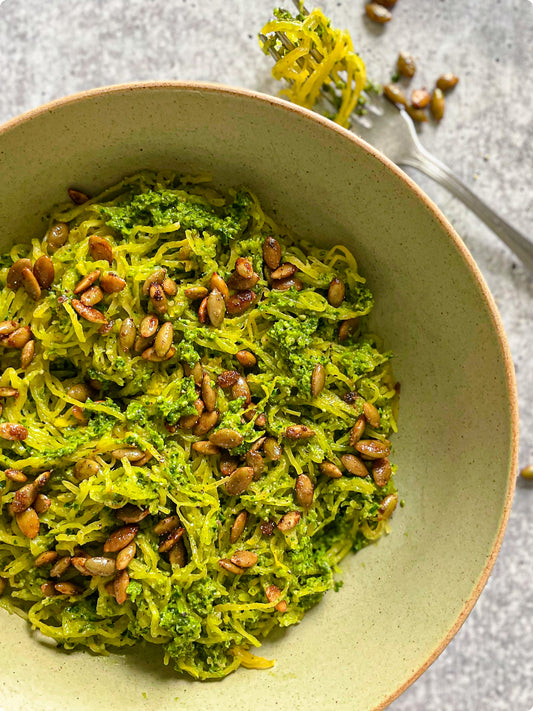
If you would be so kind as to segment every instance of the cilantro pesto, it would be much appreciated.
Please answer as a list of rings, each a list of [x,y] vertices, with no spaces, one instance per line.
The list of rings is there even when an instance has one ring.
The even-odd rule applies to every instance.
[[[340,559],[385,534],[397,500],[389,437],[396,429],[398,391],[390,366],[390,355],[365,325],[374,301],[350,251],[340,244],[327,249],[295,238],[271,219],[248,189],[218,193],[206,178],[144,172],[128,178],[92,199],[71,189],[72,202],[52,210],[44,239],[13,247],[0,261],[0,459],[0,603],[66,649],[86,647],[99,654],[142,641],[160,646],[166,662],[198,679],[221,678],[240,666],[266,668],[273,663],[250,653],[273,628],[293,625],[332,588]]]

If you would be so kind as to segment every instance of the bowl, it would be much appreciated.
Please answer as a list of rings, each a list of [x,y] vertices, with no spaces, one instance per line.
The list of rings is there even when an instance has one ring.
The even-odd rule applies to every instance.
[[[376,299],[372,323],[395,354],[395,372],[402,384],[399,433],[394,439],[397,482],[404,505],[393,515],[391,535],[342,562],[343,588],[329,594],[295,627],[265,642],[261,653],[278,661],[269,671],[240,670],[220,682],[196,682],[180,676],[140,649],[104,658],[82,652],[64,653],[30,632],[25,622],[2,611],[1,658],[0,706],[6,711],[24,708],[59,711],[67,698],[71,711],[111,708],[123,700],[130,711],[177,708],[214,710],[229,704],[242,710],[269,707],[280,709],[331,708],[364,711],[384,708],[433,662],[459,629],[483,589],[500,547],[511,504],[517,461],[517,404],[512,363],[499,315],[482,277],[461,240],[437,208],[406,175],[372,147],[322,117],[269,96],[215,85],[183,83],[153,83],[109,87],[62,99],[17,118],[0,128],[0,237],[2,250],[14,242],[42,236],[44,211],[64,200],[66,187],[74,186],[91,194],[142,168],[211,173],[220,186],[249,185],[276,219],[301,236],[325,244],[341,241],[352,249]]]

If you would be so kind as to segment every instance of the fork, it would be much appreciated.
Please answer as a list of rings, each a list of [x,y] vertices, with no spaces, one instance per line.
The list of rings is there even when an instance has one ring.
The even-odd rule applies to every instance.
[[[364,92],[366,115],[353,114],[351,130],[364,140],[379,150],[399,166],[408,166],[417,169],[447,189],[473,212],[508,246],[532,274],[533,272],[533,242],[517,230],[499,215],[481,199],[447,166],[423,147],[418,137],[414,123],[403,106],[394,104],[380,96],[375,99],[370,99],[369,95]],[[336,94],[333,83],[324,85],[321,89],[322,98],[330,105],[335,106]],[[276,36],[286,50],[294,49],[294,45],[284,33],[277,31]],[[269,45],[268,51],[276,62],[282,57],[275,47]],[[307,10],[300,4],[300,0],[293,0],[299,13],[308,14]],[[315,48],[310,51],[319,63],[323,58]],[[267,36],[258,35],[263,43],[267,41]]]

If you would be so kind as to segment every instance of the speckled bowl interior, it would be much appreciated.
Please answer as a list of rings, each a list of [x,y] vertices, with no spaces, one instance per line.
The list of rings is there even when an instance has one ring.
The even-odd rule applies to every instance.
[[[476,601],[498,553],[510,507],[516,461],[516,399],[511,361],[499,317],[475,264],[445,218],[405,175],[374,150],[331,122],[272,98],[226,88],[194,84],[153,84],[109,88],[59,101],[13,121],[0,129],[0,247],[42,235],[44,211],[64,198],[70,185],[92,193],[141,168],[210,172],[220,185],[249,185],[278,220],[302,236],[324,244],[341,241],[353,250],[376,298],[373,324],[395,355],[395,371],[402,385],[399,434],[394,438],[394,460],[398,465],[397,483],[405,505],[394,514],[391,535],[342,563],[343,589],[331,593],[297,626],[265,643],[262,654],[278,661],[269,671],[240,670],[221,682],[193,682],[162,666],[158,651],[133,651],[104,658],[81,652],[64,653],[31,633],[25,622],[1,610],[0,707],[5,710],[82,711],[125,707],[130,711],[165,709],[217,711],[222,708],[329,709],[364,711],[383,708],[430,664],[450,640]]]

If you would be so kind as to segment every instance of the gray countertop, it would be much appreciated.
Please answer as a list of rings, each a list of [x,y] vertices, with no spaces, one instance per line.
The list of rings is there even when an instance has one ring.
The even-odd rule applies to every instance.
[[[440,125],[427,124],[421,132],[424,145],[449,165],[474,190],[519,229],[533,238],[533,4],[528,0],[398,0],[392,22],[384,26],[373,25],[363,16],[364,0],[323,0],[321,6],[337,26],[349,28],[370,76],[378,81],[388,81],[399,49],[414,53],[421,68],[413,86],[431,85],[440,73],[453,70],[461,79],[448,101],[446,114]],[[52,99],[96,86],[137,80],[160,79],[209,80],[274,93],[279,89],[270,75],[271,62],[260,52],[255,35],[270,15],[274,0],[47,0],[6,0],[0,4],[0,122]],[[533,482],[519,481],[504,544],[492,575],[472,614],[441,657],[389,708],[399,711],[529,711],[533,705]],[[533,281],[517,260],[460,202],[414,170],[411,177],[435,200],[466,242],[486,279],[503,317],[516,367],[521,413],[521,467],[533,461],[533,412],[528,402],[533,395],[533,370],[529,362],[532,345]]]

